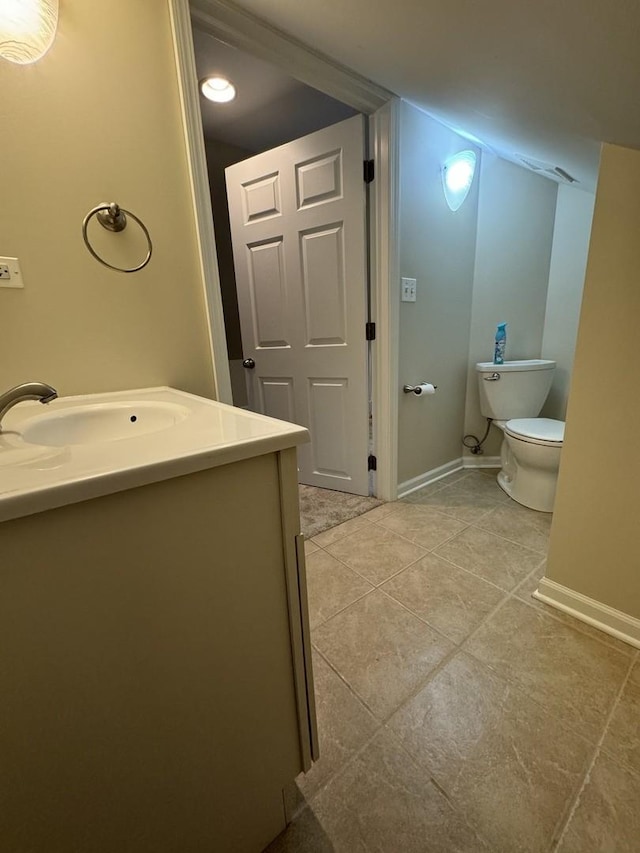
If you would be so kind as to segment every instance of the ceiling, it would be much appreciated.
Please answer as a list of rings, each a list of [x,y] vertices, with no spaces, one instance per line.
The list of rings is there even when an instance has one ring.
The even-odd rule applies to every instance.
[[[274,66],[221,42],[212,36],[195,29],[193,33],[198,80],[218,74],[232,81],[237,91],[236,100],[225,104],[216,104],[199,95],[205,137],[212,141],[218,141],[241,148],[252,153],[263,151],[335,123],[356,114],[352,108],[296,80]]]
[[[640,149],[640,3],[636,0],[543,0],[532,2],[508,0],[390,0],[374,3],[369,0],[325,0],[321,3],[303,3],[298,0],[237,0],[236,5],[404,98],[501,155],[517,161],[520,156],[563,168],[589,189],[595,185],[601,140]]]

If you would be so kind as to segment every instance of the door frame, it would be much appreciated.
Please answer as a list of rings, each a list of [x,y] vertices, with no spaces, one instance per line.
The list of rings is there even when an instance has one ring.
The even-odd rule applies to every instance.
[[[371,186],[370,233],[372,319],[376,321],[376,341],[372,348],[374,445],[377,458],[375,492],[381,499],[394,500],[397,495],[399,275],[398,238],[399,99],[389,92],[240,9],[222,0],[168,0],[177,73],[179,94],[203,290],[208,319],[210,345],[217,400],[231,404],[232,399],[218,266],[194,54],[191,19],[207,32],[225,42],[281,67],[299,80],[349,105],[368,116],[370,154],[376,161],[376,176]]]

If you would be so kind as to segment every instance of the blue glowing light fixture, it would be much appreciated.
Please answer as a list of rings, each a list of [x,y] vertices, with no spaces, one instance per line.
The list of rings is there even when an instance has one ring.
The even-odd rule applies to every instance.
[[[469,193],[475,172],[476,162],[476,154],[470,150],[466,150],[451,156],[442,166],[442,179],[445,198],[450,209],[455,212],[460,208]]]

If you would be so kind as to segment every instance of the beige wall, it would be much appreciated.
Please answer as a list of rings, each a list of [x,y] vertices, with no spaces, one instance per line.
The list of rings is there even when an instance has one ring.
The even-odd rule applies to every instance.
[[[66,394],[167,384],[211,397],[214,386],[203,293],[198,266],[167,3],[156,0],[111,0],[107,3],[66,0],[61,6],[60,28],[52,50],[38,64],[23,67],[0,61],[0,150],[2,202],[0,206],[0,255],[19,256],[26,285],[25,290],[0,290],[0,390],[24,380],[45,380]],[[111,272],[94,261],[81,243],[81,222],[90,208],[105,200],[116,200],[146,221],[156,246],[153,258],[146,270],[130,276]],[[121,235],[100,234],[101,249],[113,260],[135,260],[140,250],[133,226]]]
[[[544,329],[542,345],[542,357],[557,361],[551,389],[541,415],[562,420],[566,419],[566,411],[580,312],[595,199],[594,194],[573,187],[560,185],[558,191]]]
[[[451,212],[445,202],[441,178],[441,164],[457,151],[473,148],[467,141],[407,103],[402,103],[400,131],[400,276],[417,278],[417,302],[400,304],[398,480],[403,483],[460,457],[460,441],[462,436],[478,200],[478,182],[474,181],[469,196],[458,211]],[[433,396],[419,398],[401,393],[403,383],[414,384],[423,380],[438,384],[438,392]]]
[[[640,619],[640,553],[638,536],[640,459],[637,442],[640,405],[638,393],[640,298],[640,152],[605,144],[603,148],[572,381],[547,570],[549,579]]]
[[[499,322],[507,322],[506,359],[540,358],[542,344],[557,191],[557,184],[497,157],[485,156],[483,160],[480,177],[477,241],[473,288],[473,306],[469,351],[465,433],[472,433],[481,438],[486,428],[486,421],[480,412],[475,362],[492,360],[496,327]],[[494,426],[483,448],[485,455],[492,456],[499,454],[502,435]]]

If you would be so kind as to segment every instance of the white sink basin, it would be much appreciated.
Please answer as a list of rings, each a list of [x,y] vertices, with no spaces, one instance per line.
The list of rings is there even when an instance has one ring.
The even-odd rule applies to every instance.
[[[172,402],[141,401],[98,403],[48,413],[32,418],[23,424],[20,432],[24,441],[33,444],[55,447],[101,443],[133,438],[138,436],[163,430],[173,426],[186,418],[191,412],[184,406]]]
[[[291,448],[309,440],[308,431],[304,428],[166,387],[159,387],[53,399],[46,407],[35,401],[27,401],[13,407],[4,417],[0,437],[0,522],[188,474],[261,455]]]

